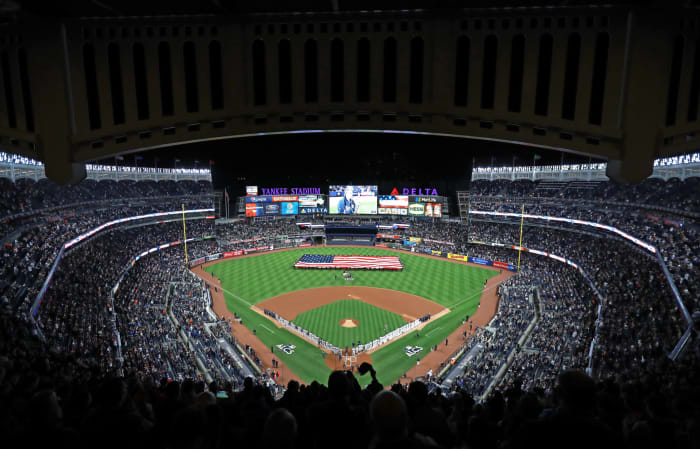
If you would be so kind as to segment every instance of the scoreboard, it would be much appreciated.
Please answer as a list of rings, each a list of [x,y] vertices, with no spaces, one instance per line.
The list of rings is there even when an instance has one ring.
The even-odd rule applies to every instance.
[[[316,214],[319,213],[328,213],[325,195],[269,195],[265,196],[245,196],[245,213],[246,217],[251,217],[281,215]]]

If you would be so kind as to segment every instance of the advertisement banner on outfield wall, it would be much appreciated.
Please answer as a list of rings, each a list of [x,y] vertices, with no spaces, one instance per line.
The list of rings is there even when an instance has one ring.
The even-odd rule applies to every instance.
[[[445,257],[445,256],[441,251],[431,250],[430,249],[430,254],[434,255],[435,256],[440,256]]]
[[[477,257],[468,257],[468,261],[474,263],[482,265],[492,266],[493,262],[490,260],[485,259]]]
[[[220,259],[222,255],[221,253],[216,253],[218,254],[214,254],[206,256],[206,260],[207,262]]]
[[[400,240],[402,236],[396,235],[380,234],[376,234],[377,238],[381,238],[390,239]]]
[[[516,271],[516,267],[512,264],[507,263],[498,261],[493,261],[493,266],[496,267],[500,268],[504,268],[510,271]]]
[[[468,257],[464,255],[455,254],[451,253],[447,253],[447,258],[452,260],[467,261],[468,259]]]
[[[428,243],[435,243],[443,245],[454,246],[454,243],[445,241],[436,240],[426,239],[424,237],[423,242]]]
[[[380,243],[376,243],[375,246],[376,247],[386,248],[389,247],[385,244]]]
[[[261,240],[263,240],[263,238],[261,237],[257,237],[255,238],[247,239],[232,241],[228,243],[232,245],[233,245],[237,244],[253,242]]]
[[[228,258],[243,255],[243,250],[237,250],[235,251],[224,252],[223,254],[223,258]]]
[[[190,266],[193,267],[201,264],[205,262],[205,257],[200,257],[202,258],[195,259],[190,261]]]
[[[266,246],[256,247],[245,249],[243,250],[244,254],[247,254],[255,252],[262,252],[271,251],[274,249],[274,245],[268,245]]]
[[[413,237],[409,237],[409,241],[411,242],[420,243],[422,239],[421,238]]]

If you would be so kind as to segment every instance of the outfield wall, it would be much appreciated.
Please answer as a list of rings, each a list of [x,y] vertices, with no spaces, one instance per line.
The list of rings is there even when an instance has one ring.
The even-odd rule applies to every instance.
[[[284,245],[275,245],[273,244],[247,248],[243,249],[212,254],[201,257],[190,261],[189,264],[190,268],[194,268],[205,263],[223,259],[227,259],[251,254],[268,252],[278,250],[308,247],[312,246],[311,243],[300,243],[302,244]],[[253,242],[261,239],[250,239],[245,241]]]
[[[513,272],[517,271],[517,267],[515,265],[499,261],[494,261],[487,259],[447,252],[427,249],[419,249],[414,246],[406,246],[407,240],[402,245],[389,243],[387,244],[379,243],[374,246],[381,248],[397,249],[416,254],[424,254],[446,258],[450,260],[467,262],[479,265],[489,266],[501,269],[505,269]],[[480,242],[468,242],[471,243],[482,243]],[[414,244],[418,242],[409,242]],[[499,244],[491,244],[495,246]]]

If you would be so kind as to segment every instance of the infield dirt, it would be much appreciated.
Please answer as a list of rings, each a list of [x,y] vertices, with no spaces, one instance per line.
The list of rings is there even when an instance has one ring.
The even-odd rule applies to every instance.
[[[358,326],[359,322],[357,320],[353,319],[344,319],[339,322],[339,325],[345,328],[353,328]]]
[[[421,297],[398,291],[374,287],[352,286],[342,286],[338,287],[320,287],[291,292],[268,299],[253,306],[259,309],[268,309],[290,321],[294,320],[300,313],[320,307],[337,301],[341,299],[350,299],[357,300],[370,304],[401,316],[406,322],[410,322],[429,313],[435,316],[446,307]]]

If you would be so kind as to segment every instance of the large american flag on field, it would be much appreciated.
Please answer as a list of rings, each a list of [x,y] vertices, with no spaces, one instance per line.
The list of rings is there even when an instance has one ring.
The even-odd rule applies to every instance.
[[[343,269],[373,269],[396,270],[401,270],[403,266],[398,256],[346,256],[305,254],[293,265],[297,268],[320,268]]]

